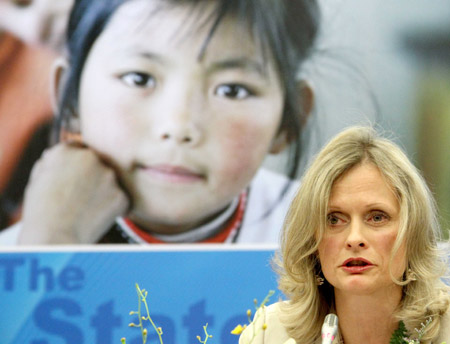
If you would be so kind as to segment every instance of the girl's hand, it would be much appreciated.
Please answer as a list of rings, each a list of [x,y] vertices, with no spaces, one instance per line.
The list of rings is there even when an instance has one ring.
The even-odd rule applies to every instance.
[[[125,193],[119,186],[113,169],[104,165],[96,153],[88,148],[76,147],[61,143],[46,151],[34,167],[25,194],[22,225],[23,227],[19,237],[19,244],[83,244],[96,243],[112,225],[116,217],[125,214],[129,205],[129,201]]]
[[[65,36],[65,29],[67,24],[70,11],[75,0],[60,0],[56,1],[52,0],[0,0],[0,30],[5,30],[10,32],[25,42],[34,45],[43,45],[58,50],[63,48]]]

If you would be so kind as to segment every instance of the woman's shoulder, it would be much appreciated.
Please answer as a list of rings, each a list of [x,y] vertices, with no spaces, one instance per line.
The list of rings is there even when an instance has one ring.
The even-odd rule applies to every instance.
[[[445,342],[448,344],[450,344],[450,309],[448,309],[446,313],[442,316],[440,328],[441,328],[437,343],[441,344],[439,343]]]
[[[279,323],[279,318],[282,311],[281,309],[282,305],[289,301],[279,301],[263,308],[264,312],[265,312],[266,318],[269,321],[278,321]]]
[[[280,321],[281,307],[282,301],[271,305],[262,307],[257,311],[251,324],[243,332],[239,340],[239,344],[283,344],[296,343],[289,336],[285,328]]]

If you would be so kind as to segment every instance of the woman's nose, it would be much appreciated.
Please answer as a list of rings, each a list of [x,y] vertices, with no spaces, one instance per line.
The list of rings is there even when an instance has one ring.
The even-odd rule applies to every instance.
[[[350,222],[349,231],[347,238],[346,239],[346,247],[350,249],[361,248],[367,248],[367,241],[364,235],[363,230],[363,225],[360,221],[354,220]]]

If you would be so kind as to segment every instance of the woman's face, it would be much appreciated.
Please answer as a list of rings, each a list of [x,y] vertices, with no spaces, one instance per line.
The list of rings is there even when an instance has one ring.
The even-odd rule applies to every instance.
[[[204,55],[200,54],[211,25],[199,25],[210,13],[199,14],[188,5],[171,6],[161,0],[134,0],[125,3],[114,15],[93,46],[85,65],[81,79],[79,105],[83,141],[116,166],[120,179],[132,197],[133,205],[131,216],[141,226],[162,232],[180,232],[200,224],[222,209],[248,185],[270,149],[278,130],[283,110],[284,91],[269,55],[265,61],[259,48],[254,45],[249,33],[233,20],[225,18],[209,42]]]
[[[329,283],[334,286],[336,295],[348,293],[355,295],[364,295],[382,292],[391,292],[393,288],[402,288],[394,284],[389,273],[389,263],[392,249],[398,233],[399,227],[400,207],[397,199],[392,189],[383,178],[378,168],[369,162],[353,167],[334,183],[330,197],[326,228],[318,249],[322,270]],[[397,278],[401,277],[405,269],[405,249],[403,245],[394,258],[392,265],[393,275]]]

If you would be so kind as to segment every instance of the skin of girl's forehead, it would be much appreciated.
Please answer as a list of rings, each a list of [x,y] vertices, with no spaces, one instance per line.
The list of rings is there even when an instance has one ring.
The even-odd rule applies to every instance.
[[[176,48],[180,45],[186,44],[199,47],[197,58],[201,61],[211,42],[215,40],[216,32],[227,30],[231,34],[221,35],[220,42],[222,54],[227,54],[227,46],[238,47],[247,52],[247,56],[252,56],[258,63],[258,72],[265,73],[267,66],[261,48],[250,35],[250,30],[241,23],[237,23],[236,19],[230,16],[220,19],[219,29],[211,32],[212,27],[216,18],[216,5],[215,1],[195,6],[189,3],[181,3],[157,0],[149,1],[133,0],[122,5],[111,18],[111,22],[108,26],[108,30],[113,31],[116,39],[125,38],[128,42],[131,30],[139,31],[145,28],[151,33],[152,31],[164,34],[167,41]],[[133,47],[138,49],[145,45],[147,41],[143,40]],[[147,40],[153,40],[154,36],[150,34]],[[120,45],[116,48],[120,51],[124,47]],[[168,18],[165,14],[170,14],[172,19]],[[207,37],[212,32],[212,38]],[[271,57],[269,52],[263,52]],[[268,59],[272,64],[274,60]]]
[[[133,199],[132,219],[142,226],[163,231],[183,231],[201,223],[222,209],[249,184],[270,149],[279,127],[284,106],[284,92],[272,62],[265,63],[261,52],[254,45],[248,32],[230,18],[224,19],[216,30],[201,60],[199,55],[210,29],[210,25],[196,27],[189,22],[194,15],[190,5],[160,7],[161,1],[133,0],[122,5],[96,40],[89,54],[81,77],[79,105],[82,136],[85,142],[115,166],[123,183]],[[210,7],[206,7],[199,22],[208,17]]]

